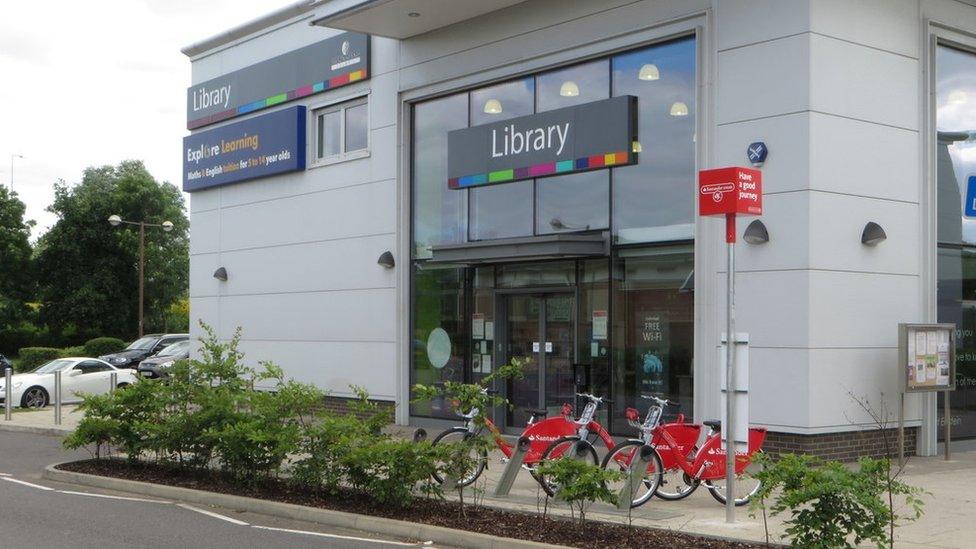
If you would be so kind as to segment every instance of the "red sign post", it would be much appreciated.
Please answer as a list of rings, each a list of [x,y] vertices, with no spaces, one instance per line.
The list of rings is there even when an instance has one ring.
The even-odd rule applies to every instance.
[[[735,472],[735,425],[733,418],[735,408],[733,404],[735,383],[734,378],[735,337],[734,326],[734,246],[736,239],[736,215],[762,215],[762,175],[759,170],[740,167],[728,167],[700,171],[698,190],[699,216],[715,216],[724,215],[726,220],[726,241],[728,245],[727,286],[728,290],[727,303],[726,360],[726,423],[724,427],[726,459],[726,520],[730,523],[735,522],[734,502],[736,498],[734,490]]]

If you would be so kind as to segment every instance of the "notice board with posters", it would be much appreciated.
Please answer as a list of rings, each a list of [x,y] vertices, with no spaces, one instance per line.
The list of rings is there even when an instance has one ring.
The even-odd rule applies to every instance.
[[[899,327],[899,362],[902,380],[902,386],[905,392],[920,392],[954,390],[956,373],[955,356],[955,342],[956,328],[954,324],[919,324],[901,323]]]

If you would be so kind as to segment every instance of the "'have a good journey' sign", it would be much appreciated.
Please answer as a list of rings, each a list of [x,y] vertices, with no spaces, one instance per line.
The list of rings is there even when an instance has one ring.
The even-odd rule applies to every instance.
[[[252,179],[304,169],[306,165],[306,107],[297,106],[258,116],[185,137],[183,143],[183,191],[189,192]]]
[[[632,143],[637,140],[637,97],[623,96],[453,131],[448,134],[448,186],[457,189],[557,175],[637,163],[637,154],[632,151]]]

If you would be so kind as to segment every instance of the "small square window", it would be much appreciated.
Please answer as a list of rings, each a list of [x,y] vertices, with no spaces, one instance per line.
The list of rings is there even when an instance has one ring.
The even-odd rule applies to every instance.
[[[369,135],[368,102],[366,97],[324,108],[314,112],[315,128],[315,162],[320,163],[330,163],[368,155]]]

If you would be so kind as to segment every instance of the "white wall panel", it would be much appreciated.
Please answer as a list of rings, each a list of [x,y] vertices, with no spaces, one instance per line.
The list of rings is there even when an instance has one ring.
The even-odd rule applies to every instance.
[[[765,163],[762,167],[763,175],[763,192],[765,197],[778,193],[807,189],[809,185],[811,137],[810,132],[810,121],[811,113],[807,112],[798,113],[721,125],[716,128],[714,166],[749,166],[747,151],[749,144],[758,141],[764,141],[770,151]]]
[[[718,53],[718,79],[716,91],[716,116],[718,124],[723,124],[808,110],[810,98],[810,76],[809,72],[810,38],[808,34],[802,34]]]
[[[819,35],[810,35],[810,108],[817,111],[910,129],[917,129],[919,123],[918,60]]]
[[[717,46],[719,51],[806,32],[810,29],[810,0],[720,0],[715,3],[716,20],[720,23],[716,26]]]
[[[348,385],[353,384],[368,388],[371,397],[380,400],[394,400],[396,392],[396,347],[394,343],[360,342],[324,342],[258,341],[243,339],[239,347],[245,354],[247,363],[256,365],[260,361],[271,361],[283,368],[287,375],[301,382],[311,383],[330,392],[332,396],[347,397],[354,396]]]
[[[393,342],[395,335],[395,291],[391,289],[372,289],[238,296],[224,296],[220,298],[220,314],[223,321],[220,337],[229,337],[238,325],[242,328],[244,336],[250,339],[288,341],[338,341]]]
[[[767,348],[750,345],[749,387],[750,423],[759,426],[766,426],[775,431],[787,431],[805,427],[809,423],[810,411],[810,350],[803,349]]]
[[[918,132],[819,113],[810,113],[810,144],[816,144],[809,149],[809,188],[840,193],[874,197],[911,202],[919,202],[919,167],[921,146]]]
[[[919,54],[919,34],[918,0],[816,0],[810,3],[811,31],[820,33],[904,55],[917,58]]]
[[[808,268],[810,261],[811,220],[809,212],[810,193],[803,191],[763,196],[764,216],[739,216],[737,220],[736,268],[738,272],[752,271],[795,270]],[[763,245],[755,245],[745,242],[742,237],[748,225],[757,218],[765,224],[771,240]],[[764,185],[766,176],[764,172]]]
[[[378,257],[385,251],[394,250],[395,239],[393,234],[379,236],[263,248],[222,253],[218,262],[217,255],[196,256],[191,266],[191,286],[202,295],[215,295],[219,289],[226,296],[288,292],[309,292],[360,289],[395,288],[394,271],[376,264]],[[211,274],[219,266],[224,266],[229,274],[229,280],[220,284]]]
[[[834,430],[849,430],[853,427],[868,428],[873,427],[874,419],[856,402],[855,397],[867,402],[875,414],[884,417],[883,411],[886,407],[891,429],[897,425],[900,386],[902,369],[897,366],[897,348],[877,349],[815,349],[810,352],[810,425],[811,429]],[[921,417],[921,411],[916,398],[909,396],[906,400],[905,422],[917,425]]]
[[[915,204],[818,192],[812,192],[809,201],[809,265],[816,269],[855,271],[870,273],[892,273],[914,275],[919,275],[919,252],[921,228],[918,217],[918,206]],[[888,239],[875,246],[867,246],[861,243],[861,235],[865,224],[870,221],[880,224],[887,234]]]
[[[190,217],[190,246],[191,262],[193,255],[198,254],[215,252],[219,250],[220,229],[219,218],[219,210],[211,210],[200,212],[191,212]]]
[[[229,250],[382,234],[395,233],[395,189],[393,180],[317,193],[227,208],[221,211],[224,229],[221,240],[221,250]]]
[[[919,278],[915,276],[891,275],[872,273],[855,273],[831,271],[811,271],[809,288],[811,299],[809,307],[810,323],[809,331],[810,347],[823,348],[850,347],[858,348],[893,347],[897,346],[897,323],[918,321]]]
[[[804,348],[809,347],[809,334],[811,327],[810,307],[811,291],[808,271],[800,270],[762,272],[739,272],[736,276],[735,332],[749,332],[751,346],[779,348],[783,347]],[[714,278],[721,297],[716,305],[713,319],[719,327],[719,332],[724,332],[726,309],[725,289],[727,284],[725,272],[715,273]]]

